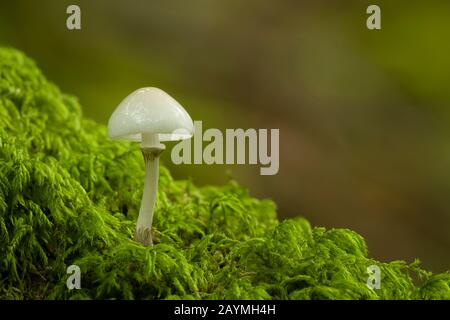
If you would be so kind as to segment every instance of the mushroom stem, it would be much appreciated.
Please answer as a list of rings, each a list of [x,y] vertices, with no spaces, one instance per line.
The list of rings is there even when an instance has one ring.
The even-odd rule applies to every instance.
[[[145,162],[145,178],[143,194],[136,228],[135,240],[147,246],[153,245],[152,233],[151,230],[158,186],[159,166],[159,158],[160,154],[164,149],[164,145],[155,145],[157,146],[148,147],[142,146],[141,148]]]

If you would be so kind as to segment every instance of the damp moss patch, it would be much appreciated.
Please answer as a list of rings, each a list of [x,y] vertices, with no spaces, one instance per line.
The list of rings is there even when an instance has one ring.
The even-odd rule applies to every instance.
[[[450,273],[434,275],[421,269],[418,262],[408,264],[402,261],[383,263],[370,258],[363,238],[352,230],[313,228],[304,218],[277,221],[275,204],[271,201],[252,198],[245,189],[233,182],[223,186],[196,187],[190,181],[175,181],[163,166],[160,173],[160,185],[154,220],[155,246],[146,248],[132,240],[140,202],[144,176],[142,155],[137,144],[109,141],[104,126],[82,117],[81,108],[76,98],[63,93],[44,77],[33,61],[15,49],[0,47],[0,299],[310,299],[450,299]],[[69,290],[66,285],[69,265],[78,265],[81,270],[81,290]],[[381,270],[381,289],[370,289],[366,286],[369,265],[377,265]]]

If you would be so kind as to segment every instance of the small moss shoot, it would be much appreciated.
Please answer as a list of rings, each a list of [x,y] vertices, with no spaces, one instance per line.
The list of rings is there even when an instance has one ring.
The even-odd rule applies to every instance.
[[[421,269],[417,261],[411,264],[401,261],[386,263],[369,258],[364,238],[350,230],[314,228],[303,218],[290,219],[280,222],[276,218],[276,207],[272,201],[252,198],[245,189],[233,182],[221,187],[213,186],[198,188],[189,181],[175,181],[165,167],[161,166],[159,188],[154,220],[154,247],[146,247],[134,241],[133,236],[138,213],[144,178],[143,160],[138,144],[110,141],[106,135],[106,127],[82,117],[81,108],[75,97],[64,94],[44,77],[33,61],[15,49],[0,47],[0,299],[450,299],[450,273],[434,275]],[[81,268],[81,290],[69,290],[66,285],[67,267],[74,264]],[[375,264],[381,268],[381,289],[367,288],[367,267]]]

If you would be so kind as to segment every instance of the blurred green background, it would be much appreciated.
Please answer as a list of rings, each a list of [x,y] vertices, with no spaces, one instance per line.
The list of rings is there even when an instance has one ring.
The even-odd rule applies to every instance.
[[[177,178],[190,178],[198,185],[223,183],[232,177],[247,187],[254,196],[273,198],[278,204],[280,218],[303,215],[315,225],[355,229],[367,239],[371,256],[384,260],[420,258],[426,267],[437,272],[450,268],[450,1],[276,1],[258,0],[124,1],[33,1],[2,1],[0,5],[0,44],[19,48],[35,59],[46,75],[64,91],[79,97],[85,115],[105,124],[120,100],[138,87],[159,86],[178,100],[189,112],[194,120],[203,120],[205,128],[280,128],[280,170],[277,176],[259,176],[259,166],[175,166],[170,164],[170,151],[164,154],[163,160]],[[369,4],[379,4],[382,11],[382,31],[369,31],[366,27],[366,9]],[[82,29],[74,32],[66,29],[66,9],[69,4],[78,4],[81,8]]]

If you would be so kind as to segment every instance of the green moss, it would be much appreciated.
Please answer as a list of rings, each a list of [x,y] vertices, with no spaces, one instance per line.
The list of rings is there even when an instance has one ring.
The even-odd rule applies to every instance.
[[[409,264],[399,261],[383,263],[369,259],[364,239],[351,230],[312,228],[306,220],[299,218],[278,222],[274,202],[251,198],[246,190],[231,181],[227,186],[197,188],[188,181],[174,181],[166,168],[162,167],[154,222],[156,246],[149,248],[132,241],[143,184],[143,160],[137,144],[110,141],[106,136],[106,127],[82,117],[80,105],[75,98],[64,94],[44,77],[32,61],[16,50],[2,48],[0,52],[0,299],[89,299],[93,298],[148,299],[433,299],[450,298],[450,273],[432,275],[420,269],[417,263]],[[69,291],[66,287],[66,268],[73,263],[81,267],[82,289]],[[382,270],[381,290],[371,290],[366,286],[368,265],[377,264]],[[416,285],[412,278],[420,278]]]

